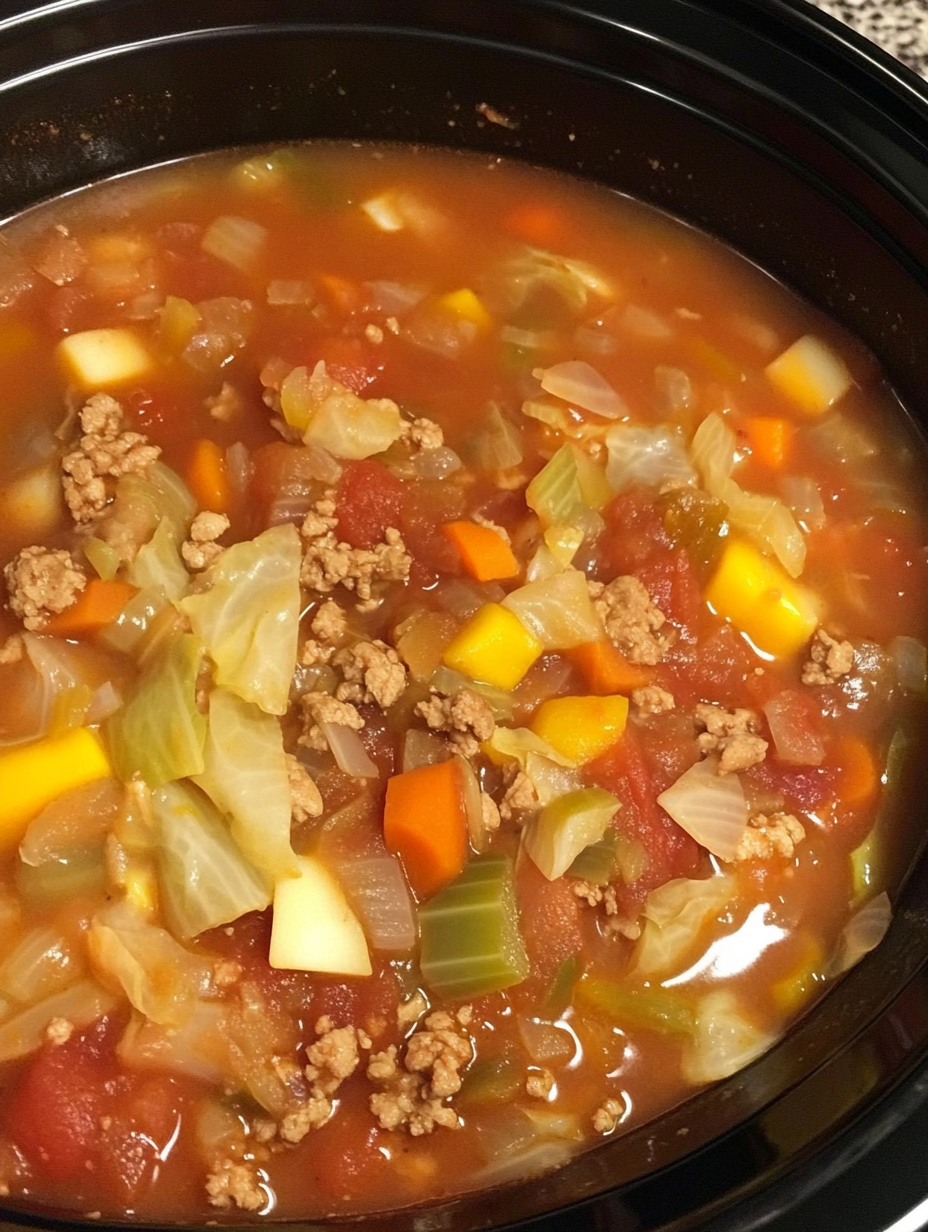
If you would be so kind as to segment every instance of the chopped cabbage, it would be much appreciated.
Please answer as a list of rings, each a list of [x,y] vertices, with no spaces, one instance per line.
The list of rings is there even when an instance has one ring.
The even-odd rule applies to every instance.
[[[586,361],[568,360],[548,367],[533,370],[533,375],[539,380],[544,391],[576,407],[615,420],[627,414],[626,404],[606,379]]]
[[[126,901],[122,901],[96,914],[87,935],[90,954],[97,969],[122,988],[133,1007],[152,1021],[163,1025],[177,1026],[188,1017],[196,1001],[209,990],[212,965],[183,947],[164,929],[152,923]]]
[[[203,642],[194,634],[178,634],[165,639],[145,662],[136,688],[125,705],[108,720],[104,729],[116,774],[126,783],[137,774],[152,787],[202,771],[206,721],[196,705],[196,687],[204,652]]]
[[[214,682],[269,713],[281,715],[287,711],[290,686],[295,668],[300,607],[299,579],[301,560],[300,537],[295,527],[286,523],[270,528],[252,540],[230,546],[205,575],[206,589],[181,600],[178,605],[189,618],[195,633],[202,638],[215,664]]]
[[[172,601],[178,599],[187,587],[190,578],[181,556],[179,544],[180,540],[170,520],[161,521],[149,541],[141,546],[127,572],[127,580],[133,585],[144,591],[160,590]]]
[[[672,974],[675,967],[693,945],[705,923],[725,910],[735,894],[735,881],[729,874],[701,879],[680,878],[670,881],[649,894],[643,907],[644,925],[633,955],[633,968],[637,974],[645,976]]]
[[[600,840],[620,805],[615,796],[601,788],[585,787],[560,796],[543,808],[522,831],[522,846],[546,879],[555,880],[565,873],[579,853],[590,844]]]
[[[306,443],[319,445],[338,458],[359,460],[383,452],[400,438],[402,425],[399,409],[390,399],[362,399],[338,381],[328,376],[324,362],[320,361],[310,375],[305,367],[294,368],[283,381],[280,392],[282,409],[287,423],[301,433]]]
[[[687,484],[695,484],[696,474],[689,460],[682,434],[676,427],[664,424],[650,428],[625,424],[619,424],[610,428],[605,437],[609,458],[605,474],[614,492],[620,492],[636,483],[656,487],[668,482]]]
[[[509,593],[502,602],[542,643],[546,650],[564,650],[598,640],[602,635],[602,626],[591,600],[585,574],[580,570],[569,568],[550,576],[527,584]]]
[[[531,481],[526,490],[526,501],[545,526],[572,524],[585,510],[602,508],[612,496],[612,490],[602,469],[577,445],[568,443],[561,447]]]
[[[837,975],[849,970],[865,955],[877,947],[887,932],[892,919],[892,907],[888,896],[885,890],[869,901],[854,914],[843,928],[829,974]]]
[[[181,939],[188,939],[204,931],[230,922],[249,912],[264,910],[271,901],[270,891],[257,872],[240,853],[219,813],[205,795],[181,783],[168,783],[151,794],[158,839],[157,856],[164,911],[170,930]]]
[[[770,1048],[775,1041],[775,1036],[763,1032],[744,1017],[733,994],[729,991],[719,990],[706,995],[697,1003],[695,1029],[691,1038],[685,1042],[681,1067],[683,1077],[694,1085],[718,1081],[737,1072]]]
[[[658,804],[694,839],[720,859],[728,861],[733,860],[748,823],[748,809],[743,789],[737,774],[718,774],[716,758],[709,757],[694,764],[657,798]]]
[[[556,751],[542,738],[527,728],[521,727],[512,728],[497,726],[486,744],[492,759],[498,762],[509,760],[517,760],[522,770],[526,770],[529,756],[538,755],[557,765],[573,769],[573,764]]]
[[[229,816],[232,836],[247,860],[271,881],[296,873],[296,858],[290,844],[291,803],[287,768],[279,720],[221,687],[211,692],[204,754],[205,768],[194,780],[210,797],[221,811]]]
[[[82,980],[64,991],[55,994],[6,1019],[0,1026],[0,1063],[24,1056],[40,1048],[47,1040],[47,1028],[52,1019],[64,1019],[78,1030],[91,1024],[115,1007],[116,999],[92,980]]]
[[[535,287],[546,286],[560,295],[574,313],[582,312],[593,295],[606,300],[614,298],[615,291],[611,283],[593,266],[588,263],[527,246],[521,254],[503,267],[503,286],[509,297],[510,310],[519,307]]]

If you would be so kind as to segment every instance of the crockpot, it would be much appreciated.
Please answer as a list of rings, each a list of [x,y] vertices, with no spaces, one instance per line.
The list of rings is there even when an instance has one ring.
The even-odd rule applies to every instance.
[[[157,4],[147,0],[58,0],[36,9],[7,1],[0,31],[0,218],[102,177],[220,147],[318,137],[412,142],[483,151],[577,173],[654,204],[720,237],[848,326],[873,348],[916,424],[928,423],[928,94],[916,77],[800,0],[220,0]],[[683,1232],[706,1222],[731,1232],[756,1228],[839,1170],[905,1117],[928,1088],[928,859],[920,852],[926,783],[914,765],[907,788],[915,802],[911,842],[900,853],[894,922],[883,944],[814,1007],[779,1045],[752,1066],[628,1135],[589,1151],[553,1174],[409,1211],[365,1218],[365,1232],[452,1232],[502,1226],[597,1200],[599,1225],[613,1232]],[[7,1224],[42,1225],[69,1215],[8,1202],[0,1211]]]

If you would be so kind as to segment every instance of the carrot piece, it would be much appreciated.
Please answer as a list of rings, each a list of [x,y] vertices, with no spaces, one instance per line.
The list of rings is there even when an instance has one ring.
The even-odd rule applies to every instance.
[[[338,275],[330,274],[321,274],[318,279],[322,286],[333,307],[346,314],[353,312],[361,306],[361,291],[357,284]]]
[[[91,635],[107,625],[116,618],[129,600],[138,592],[136,587],[124,581],[91,578],[75,603],[60,613],[53,615],[44,627],[43,631],[56,636],[75,638]]]
[[[506,219],[506,226],[510,233],[530,243],[547,247],[557,243],[565,236],[565,221],[561,212],[548,205],[539,203],[521,205],[509,212]]]
[[[409,882],[418,899],[428,898],[455,877],[464,867],[467,850],[467,820],[463,778],[457,760],[422,766],[390,778],[387,784],[384,811],[384,838],[388,850],[400,856]]]
[[[790,450],[794,433],[794,425],[787,420],[782,418],[761,416],[750,418],[744,425],[754,457],[762,464],[772,469],[782,468],[786,461]]]
[[[594,694],[606,696],[618,693],[625,693],[649,683],[652,673],[649,669],[630,663],[607,638],[602,638],[598,641],[582,644],[567,653],[581,673],[588,689]]]
[[[230,494],[224,452],[215,441],[205,438],[201,438],[195,442],[192,458],[187,471],[188,484],[200,508],[215,513],[226,513],[229,504]]]
[[[833,754],[841,773],[839,788],[841,802],[846,805],[860,803],[871,797],[877,789],[879,778],[875,761],[866,744],[858,737],[846,735],[839,738],[835,743]]]
[[[516,577],[520,570],[519,563],[503,536],[489,527],[468,521],[453,521],[443,524],[442,529],[445,535],[457,549],[467,572],[478,581],[488,581]]]

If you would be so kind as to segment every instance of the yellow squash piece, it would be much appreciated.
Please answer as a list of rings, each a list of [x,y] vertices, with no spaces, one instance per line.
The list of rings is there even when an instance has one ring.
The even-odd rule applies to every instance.
[[[750,545],[733,539],[726,547],[719,565],[705,593],[706,600],[719,615],[728,619],[747,636],[758,650],[777,658],[793,656],[809,639],[823,615],[823,604],[816,594],[793,581],[781,568]]]
[[[525,626],[514,613],[496,603],[489,603],[480,608],[459,631],[446,648],[443,658],[445,665],[471,678],[508,691],[514,688],[543,651],[543,644]]]
[[[102,328],[75,333],[64,338],[58,345],[58,353],[70,377],[85,388],[95,390],[128,382],[140,378],[151,370],[151,360],[147,351],[139,339],[130,330],[121,328]]]
[[[270,966],[277,969],[301,970],[348,976],[370,976],[372,971],[367,943],[363,930],[337,881],[320,860],[311,855],[297,858],[298,876],[281,878],[276,884],[273,903],[273,919],[269,953]]]
[[[14,748],[0,756],[0,850],[8,849],[20,842],[30,821],[46,806],[63,794],[87,783],[111,776],[112,770],[106,753],[98,736],[88,728],[75,728],[65,734]]]
[[[442,306],[458,318],[469,321],[480,330],[487,330],[492,326],[493,320],[481,301],[471,289],[464,288],[448,293],[440,297],[439,302]]]
[[[606,751],[620,739],[625,729],[629,704],[626,697],[619,695],[602,696],[570,696],[550,699],[539,705],[530,727],[558,753],[575,765],[585,764]]]
[[[853,382],[842,360],[821,341],[812,335],[804,335],[765,368],[766,375],[776,388],[807,414],[821,415],[844,394]]]

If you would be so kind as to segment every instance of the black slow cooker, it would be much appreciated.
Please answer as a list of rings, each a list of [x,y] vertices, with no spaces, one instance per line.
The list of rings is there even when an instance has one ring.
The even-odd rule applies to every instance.
[[[631,193],[703,227],[740,250],[858,333],[878,355],[914,419],[928,427],[928,94],[916,77],[798,0],[187,0],[58,0],[39,7],[7,0],[0,15],[0,217],[103,176],[225,145],[315,137],[400,140],[482,150],[563,169]],[[915,1109],[928,1087],[928,865],[917,834],[899,862],[905,881],[887,939],[760,1061],[648,1125],[579,1157],[554,1174],[422,1209],[364,1220],[366,1230],[478,1230],[543,1217],[548,1227],[637,1232],[761,1228],[867,1153]],[[30,1210],[7,1203],[0,1216],[17,1226],[68,1222],[67,1213]],[[489,124],[478,105],[489,104],[517,121],[513,128]],[[838,1216],[820,1232],[856,1232]],[[925,800],[924,783],[912,782],[913,798]]]

